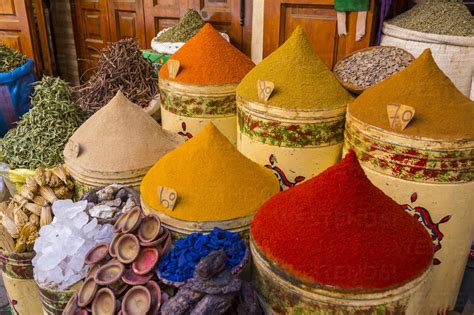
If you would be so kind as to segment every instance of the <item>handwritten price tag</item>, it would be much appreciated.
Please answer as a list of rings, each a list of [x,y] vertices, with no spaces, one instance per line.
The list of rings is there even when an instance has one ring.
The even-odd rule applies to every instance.
[[[166,64],[167,64],[169,76],[171,78],[176,78],[177,75],[179,71],[180,66],[180,62],[177,60],[168,60]]]
[[[404,130],[413,118],[415,114],[415,109],[410,106],[399,104],[387,104],[387,111],[390,127],[395,130]]]
[[[260,101],[262,101],[267,102],[270,97],[274,89],[274,83],[270,81],[258,80],[257,82],[258,96]]]
[[[177,199],[177,193],[174,189],[167,187],[161,186],[157,186],[157,190],[161,205],[166,208],[173,210],[175,206]]]

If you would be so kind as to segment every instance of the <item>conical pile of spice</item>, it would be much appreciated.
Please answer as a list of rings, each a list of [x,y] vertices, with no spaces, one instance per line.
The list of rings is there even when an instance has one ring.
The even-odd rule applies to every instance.
[[[356,118],[367,124],[404,135],[446,140],[467,139],[474,139],[474,102],[460,92],[446,75],[439,68],[433,58],[430,50],[426,50],[405,69],[362,93],[348,108],[348,112]],[[412,106],[415,110],[414,117],[407,127],[402,131],[391,129],[386,108],[388,104],[398,104]]]
[[[202,29],[169,59],[180,61],[180,67],[178,72],[176,78],[170,78],[167,63],[162,67],[158,76],[165,79],[187,84],[204,85],[215,85],[239,83],[242,79],[255,65],[250,59],[222,37],[208,22]]]
[[[250,216],[270,197],[279,191],[279,185],[277,179],[271,171],[253,162],[241,154],[213,124],[209,123],[202,132],[159,160],[150,170],[144,178],[140,187],[142,199],[146,205],[158,211],[178,219],[189,221],[213,221],[226,220]],[[176,191],[178,200],[173,210],[162,206],[157,190],[159,186],[169,187]]]
[[[87,120],[73,135],[66,146],[64,153],[66,166],[70,170],[74,177],[82,175],[88,177],[93,177],[114,179],[121,178],[122,182],[116,182],[126,184],[126,178],[125,173],[136,178],[143,176],[154,163],[162,156],[174,148],[174,143],[161,129],[159,124],[155,121],[138,106],[131,102],[119,91],[111,101]],[[115,175],[120,177],[110,177]]]
[[[273,82],[276,87],[265,105],[289,109],[305,109],[314,108],[327,109],[345,106],[352,100],[352,96],[343,88],[329,69],[315,53],[302,27],[297,27],[291,36],[286,42],[248,73],[237,88],[237,95],[249,101],[260,102],[258,95],[257,80],[264,80]]]
[[[386,289],[402,285],[420,276],[431,264],[433,257],[433,245],[430,237],[424,228],[399,205],[370,182],[360,166],[355,154],[351,151],[340,163],[328,169],[316,177],[300,185],[279,194],[267,201],[257,213],[251,227],[251,232],[254,242],[267,258],[292,275],[315,284],[343,289],[366,291]]]
[[[160,42],[186,42],[199,32],[205,24],[205,23],[197,11],[193,9],[189,9],[184,15],[177,24],[171,27],[167,30],[158,36],[154,40]]]

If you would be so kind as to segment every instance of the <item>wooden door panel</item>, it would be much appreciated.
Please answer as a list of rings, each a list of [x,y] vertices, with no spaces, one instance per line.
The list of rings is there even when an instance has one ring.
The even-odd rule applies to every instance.
[[[21,41],[22,43],[21,36],[21,35],[19,31],[0,31],[0,42],[1,42],[11,48],[21,51],[23,51]]]
[[[110,29],[111,41],[117,41],[124,38],[134,38],[137,40],[141,47],[146,48],[145,33],[145,25],[143,13],[143,0],[108,0],[109,23]]]

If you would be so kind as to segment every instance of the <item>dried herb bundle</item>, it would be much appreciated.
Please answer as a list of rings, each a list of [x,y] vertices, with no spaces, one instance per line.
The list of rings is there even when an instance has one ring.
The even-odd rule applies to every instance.
[[[146,107],[149,103],[159,92],[157,80],[152,74],[154,69],[152,63],[142,57],[142,53],[137,42],[132,39],[122,39],[103,49],[100,54],[97,72],[92,76],[88,82],[78,88],[79,97],[78,101],[80,106],[85,110],[89,116],[104,106],[114,97],[119,89],[131,101],[139,106]]]
[[[159,42],[186,42],[199,32],[199,30],[203,27],[205,23],[197,11],[192,9],[187,11],[180,21],[175,25],[155,39]]]
[[[75,103],[70,88],[67,83],[59,78],[44,76],[43,79],[35,84],[35,91],[32,97],[33,108],[21,118],[16,128],[12,129],[6,134],[2,143],[2,150],[6,160],[12,168],[23,168],[34,169],[40,166],[51,167],[57,166],[63,164],[63,152],[65,144],[75,131],[84,121],[83,112]]]
[[[18,51],[10,48],[5,45],[0,43],[0,72],[9,72],[21,66],[26,62],[27,58],[26,56],[22,54]]]

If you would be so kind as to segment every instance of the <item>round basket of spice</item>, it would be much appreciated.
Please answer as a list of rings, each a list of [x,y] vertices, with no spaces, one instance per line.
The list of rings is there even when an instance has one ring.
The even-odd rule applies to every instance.
[[[375,46],[358,50],[339,60],[334,67],[333,72],[340,83],[349,91],[356,94],[360,94],[365,90],[407,67],[414,59],[413,55],[401,48],[388,46]]]

